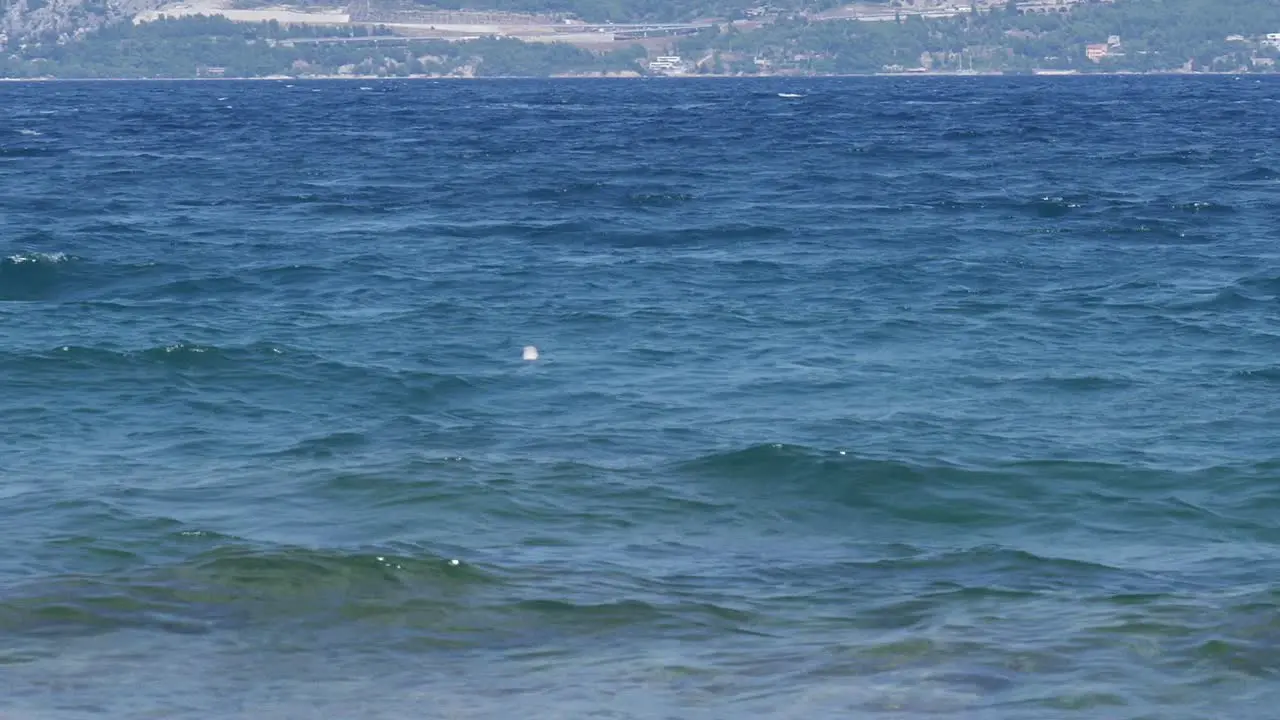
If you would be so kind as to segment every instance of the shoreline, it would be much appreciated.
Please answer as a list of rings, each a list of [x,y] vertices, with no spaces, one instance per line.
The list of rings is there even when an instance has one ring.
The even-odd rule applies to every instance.
[[[837,78],[1045,78],[1177,76],[1181,77],[1214,76],[1262,77],[1280,76],[1280,72],[1250,73],[1215,71],[1169,71],[1076,72],[1072,71],[1047,71],[1023,73],[981,72],[847,73],[819,74],[763,74],[741,75],[716,74],[648,75],[617,73],[567,73],[551,75],[450,76],[418,75],[396,76],[346,75],[193,77],[189,76],[145,77],[0,77],[0,83],[101,82],[232,82],[387,81],[474,81],[497,80],[643,80],[752,79],[756,80],[773,79],[798,80]]]

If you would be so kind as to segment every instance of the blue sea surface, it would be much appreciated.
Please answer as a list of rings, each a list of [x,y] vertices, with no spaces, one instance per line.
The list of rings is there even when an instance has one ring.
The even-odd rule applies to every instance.
[[[1241,77],[1026,77],[630,81],[5,83],[0,90],[0,718],[11,720],[114,718],[658,718],[1273,719],[1280,689],[1280,79]]]

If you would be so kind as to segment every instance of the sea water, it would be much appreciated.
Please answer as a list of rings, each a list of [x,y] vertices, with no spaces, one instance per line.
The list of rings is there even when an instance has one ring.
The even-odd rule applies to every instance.
[[[109,718],[1207,718],[1272,718],[1280,690],[1280,80],[1247,78],[1081,77],[408,82],[8,83],[0,89],[0,716],[7,720]]]

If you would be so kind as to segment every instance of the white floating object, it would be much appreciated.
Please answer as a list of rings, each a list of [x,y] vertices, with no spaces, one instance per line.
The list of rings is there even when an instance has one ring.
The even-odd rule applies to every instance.
[[[452,559],[448,562],[450,566],[458,566],[460,561],[456,559]]]
[[[537,348],[531,345],[523,347],[522,359],[526,361],[535,361],[539,358],[539,354]]]

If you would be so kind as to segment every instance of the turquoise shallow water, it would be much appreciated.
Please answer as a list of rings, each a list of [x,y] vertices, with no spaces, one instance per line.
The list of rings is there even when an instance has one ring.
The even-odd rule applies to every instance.
[[[1217,77],[640,81],[60,83],[0,86],[0,708],[7,718],[728,718],[1268,718],[1280,695],[1280,529],[1280,409],[1279,82]],[[537,363],[520,360],[524,344],[541,348]]]

